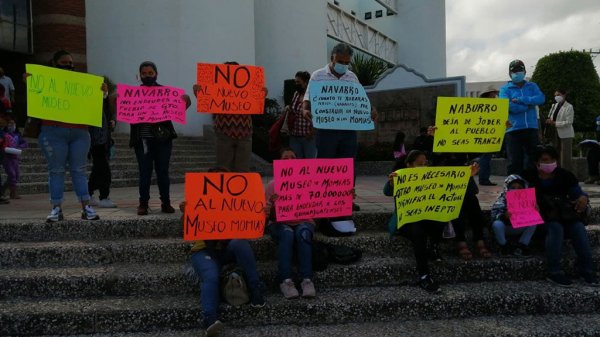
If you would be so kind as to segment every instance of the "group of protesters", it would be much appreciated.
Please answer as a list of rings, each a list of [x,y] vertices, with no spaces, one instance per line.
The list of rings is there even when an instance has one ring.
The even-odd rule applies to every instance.
[[[572,282],[561,269],[561,248],[565,237],[569,236],[578,256],[578,271],[588,285],[598,285],[584,223],[589,206],[588,196],[579,186],[577,179],[568,169],[571,148],[573,108],[566,100],[566,92],[559,88],[555,94],[555,103],[545,124],[556,128],[560,153],[552,147],[539,145],[538,122],[538,106],[544,103],[545,97],[535,83],[525,80],[526,69],[522,61],[516,60],[509,64],[510,81],[501,88],[484,93],[487,98],[509,99],[509,118],[505,136],[508,161],[508,174],[501,194],[493,205],[491,222],[483,215],[477,196],[479,188],[473,177],[479,174],[479,185],[491,185],[489,163],[491,156],[485,155],[474,161],[468,154],[440,154],[432,152],[435,126],[422,128],[413,146],[405,146],[405,134],[397,134],[394,151],[395,165],[384,187],[384,194],[391,195],[397,170],[428,166],[471,166],[471,174],[458,218],[448,223],[425,220],[398,226],[396,214],[390,220],[389,226],[391,234],[405,236],[413,243],[420,287],[429,292],[437,292],[441,289],[431,275],[429,261],[443,261],[439,245],[446,232],[453,232],[458,257],[470,261],[474,256],[467,242],[467,227],[471,228],[471,238],[477,256],[486,259],[493,256],[484,239],[484,228],[490,224],[501,255],[531,256],[530,241],[540,226],[546,231],[545,244],[549,280],[562,286],[570,286]],[[111,181],[109,161],[113,144],[110,131],[115,127],[115,96],[108,93],[108,86],[105,82],[99,89],[104,93],[102,125],[98,127],[47,120],[41,120],[39,143],[48,165],[51,211],[46,220],[53,223],[63,219],[62,209],[65,169],[69,167],[74,190],[82,206],[81,218],[85,220],[100,219],[93,207],[117,207],[109,198]],[[295,76],[296,89],[290,105],[285,108],[289,129],[289,148],[283,148],[280,159],[325,158],[355,158],[357,150],[357,131],[314,128],[311,121],[310,85],[318,81],[342,81],[360,83],[349,67],[354,51],[348,44],[339,43],[331,50],[329,63],[311,74],[306,71],[298,71]],[[244,271],[249,286],[251,306],[259,307],[265,304],[254,254],[247,240],[199,240],[192,248],[191,263],[201,282],[202,327],[212,336],[222,328],[218,313],[219,295],[219,272],[224,263],[236,262]],[[266,189],[266,216],[269,223],[266,230],[278,244],[278,277],[282,294],[287,299],[316,297],[312,268],[313,240],[317,219],[302,219],[286,222],[276,221],[275,213],[278,197],[271,182]],[[171,120],[157,123],[131,123],[129,146],[134,150],[139,170],[139,202],[137,215],[148,215],[152,170],[156,171],[162,213],[175,213],[170,196],[169,167],[173,141],[177,136]],[[244,114],[214,114],[213,121],[216,137],[216,166],[209,172],[249,172],[252,149],[252,117]],[[506,191],[527,188],[535,188],[538,208],[545,224],[537,227],[512,228],[506,202]],[[142,86],[158,86],[158,66],[151,61],[141,63],[138,70]],[[67,70],[74,70],[73,57],[66,50],[55,52],[51,66]],[[298,261],[299,289],[293,281],[292,264]],[[9,121],[4,133],[15,134],[14,121]],[[89,154],[93,163],[89,180],[86,171]],[[510,243],[510,235],[520,235],[516,245]],[[187,109],[191,104],[190,97],[183,95]],[[373,107],[370,118],[377,121],[377,112]],[[17,198],[16,188],[10,187],[11,197]],[[95,190],[99,190],[99,200],[92,198]],[[194,84],[192,93],[197,94],[200,88]],[[15,146],[23,148],[27,145],[18,141]],[[355,203],[352,210],[360,210]],[[225,64],[234,65],[238,63],[231,61]]]

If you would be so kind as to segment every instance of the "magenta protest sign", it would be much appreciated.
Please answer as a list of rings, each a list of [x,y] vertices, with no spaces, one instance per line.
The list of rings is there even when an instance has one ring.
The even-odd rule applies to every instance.
[[[341,159],[309,159],[277,160],[273,162],[274,172],[275,192],[278,196],[276,207],[276,221],[288,221],[305,219],[334,217],[352,215],[352,209],[354,170],[352,158],[343,158]]]
[[[510,214],[510,220],[513,228],[517,228],[537,225],[544,222],[539,212],[536,208],[536,203],[535,188],[528,188],[526,189],[519,189],[511,190],[506,192],[507,209]]]
[[[131,124],[140,123],[155,123],[169,120],[175,122],[182,124],[186,124],[186,103],[182,97],[185,93],[184,89],[165,86],[133,86],[122,84],[117,84],[117,120]]]

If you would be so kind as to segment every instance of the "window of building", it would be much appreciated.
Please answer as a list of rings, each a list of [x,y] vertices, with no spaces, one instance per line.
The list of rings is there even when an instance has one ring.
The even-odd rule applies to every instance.
[[[29,54],[33,53],[32,40],[31,0],[2,0],[0,3],[0,49],[10,51]]]

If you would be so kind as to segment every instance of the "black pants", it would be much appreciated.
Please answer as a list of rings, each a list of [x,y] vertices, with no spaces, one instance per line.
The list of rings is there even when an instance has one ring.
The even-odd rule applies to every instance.
[[[596,176],[600,175],[599,171],[600,155],[600,147],[599,147],[594,146],[590,147],[587,154],[588,174],[591,176]]]
[[[108,198],[110,191],[110,187],[112,178],[109,163],[109,151],[107,146],[104,144],[102,145],[97,145],[91,146],[90,151],[93,163],[91,173],[88,182],[88,186],[89,194],[92,196],[95,190],[99,190],[99,198],[100,200]]]
[[[431,244],[436,244],[440,242],[444,225],[444,223],[429,220],[423,220],[417,222],[405,224],[398,231],[399,234],[408,239],[413,243],[414,252],[417,266],[417,270],[420,276],[429,274],[427,241],[430,240]]]
[[[484,217],[476,195],[474,194],[466,193],[460,213],[458,218],[452,221],[453,226],[456,234],[456,241],[466,241],[465,234],[467,223],[470,225],[473,233],[473,239],[475,243],[479,240],[483,240],[483,228],[486,222]]]
[[[169,168],[172,149],[172,140],[163,141],[153,138],[147,138],[134,147],[138,163],[139,173],[139,186],[140,202],[148,202],[150,198],[150,188],[153,168],[156,173],[160,197],[163,204],[170,204],[170,187]]]

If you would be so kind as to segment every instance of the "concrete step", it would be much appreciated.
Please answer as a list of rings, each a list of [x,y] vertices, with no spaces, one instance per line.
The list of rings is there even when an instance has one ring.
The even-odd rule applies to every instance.
[[[214,166],[216,160],[216,156],[207,156],[197,161],[192,161],[184,156],[171,158],[170,164],[171,170],[181,167],[186,167],[190,169],[195,169],[196,166],[204,166],[209,165]],[[130,158],[127,160],[114,160],[110,162],[111,172],[114,173],[123,170],[138,172],[138,165],[135,158]],[[47,174],[47,163],[42,163],[20,164],[21,175],[24,176],[30,173]],[[91,169],[91,161],[87,167],[88,173]],[[68,169],[65,174],[69,174]]]
[[[175,295],[187,293],[191,296],[198,291],[198,286],[192,282],[184,275],[183,270],[187,262],[185,258],[178,263],[120,263],[91,267],[25,268],[3,268],[0,272],[0,298],[6,299],[22,297],[33,298],[82,298],[112,296],[142,296]],[[499,281],[523,281],[544,280],[547,271],[544,257],[539,254],[532,258],[500,258],[484,260],[477,260],[467,263],[454,256],[448,257],[441,263],[431,263],[432,274],[435,280],[442,284]],[[415,285],[417,274],[413,257],[384,257],[369,255],[357,263],[349,265],[330,264],[325,271],[315,273],[314,280],[317,288],[386,286],[401,285]],[[260,262],[258,268],[261,278],[273,293],[278,293],[277,264],[275,260]],[[566,272],[577,278],[573,253],[565,261]],[[600,260],[600,249],[594,252],[596,263]]]
[[[412,286],[319,289],[317,298],[310,300],[286,300],[279,294],[267,295],[267,306],[257,309],[247,305],[240,308],[222,306],[222,318],[232,326],[262,326],[272,324],[284,325],[333,324],[388,321],[398,322],[425,318],[435,319],[470,318],[490,315],[595,314],[600,310],[600,289],[580,285],[570,288],[557,287],[545,281],[531,281],[509,282],[493,282],[446,285],[440,295],[432,295]],[[170,329],[197,329],[200,312],[197,295],[184,294],[177,296],[136,297],[106,297],[94,299],[0,300],[0,335],[13,335],[56,334],[60,335],[129,332],[146,332]]]
[[[48,193],[48,185],[47,180],[43,182],[37,182],[25,183],[19,184],[19,193],[24,195],[29,194]],[[127,178],[125,179],[113,179],[111,183],[111,188],[127,187],[138,186],[138,178]],[[170,180],[171,184],[184,183],[184,173],[178,174],[170,174]],[[70,178],[68,175],[65,179],[65,191],[73,191],[72,184]],[[204,167],[200,166],[196,167],[200,171],[205,171],[214,165],[209,165]],[[154,176],[152,179],[152,184],[156,186],[156,179]]]
[[[45,223],[45,218],[38,221],[25,221],[18,223],[14,221],[4,221],[0,218],[0,242],[45,242],[54,241],[85,240],[89,241],[140,238],[183,238],[183,227],[181,220],[181,214],[159,214],[116,220],[100,220],[96,221],[66,220],[54,223]],[[375,229],[381,231],[386,227],[388,214],[383,213],[366,213],[358,212],[354,215],[358,229],[363,230]],[[342,241],[350,238],[336,238]]]
[[[178,159],[172,161],[203,161],[208,158],[213,159],[216,157],[212,153],[206,152],[205,154],[197,153],[198,152],[191,153],[187,151],[183,151],[175,155],[173,155],[172,159]],[[21,164],[46,164],[46,160],[44,156],[40,153],[36,154],[26,155],[21,158]],[[129,152],[124,151],[113,158],[111,162],[120,162],[124,161],[131,162],[131,161],[135,163],[136,161],[135,155],[133,151]]]
[[[220,336],[225,337],[243,336],[248,337],[349,337],[505,337],[509,336],[516,337],[594,337],[600,335],[600,314],[562,315],[558,314],[543,315],[493,316],[470,318],[455,318],[451,319],[395,321],[385,322],[367,322],[340,324],[280,325],[271,325],[247,327],[231,327],[226,325]],[[167,331],[104,334],[78,335],[73,337],[197,337],[203,335],[203,331],[198,329],[178,331],[173,330]]]

